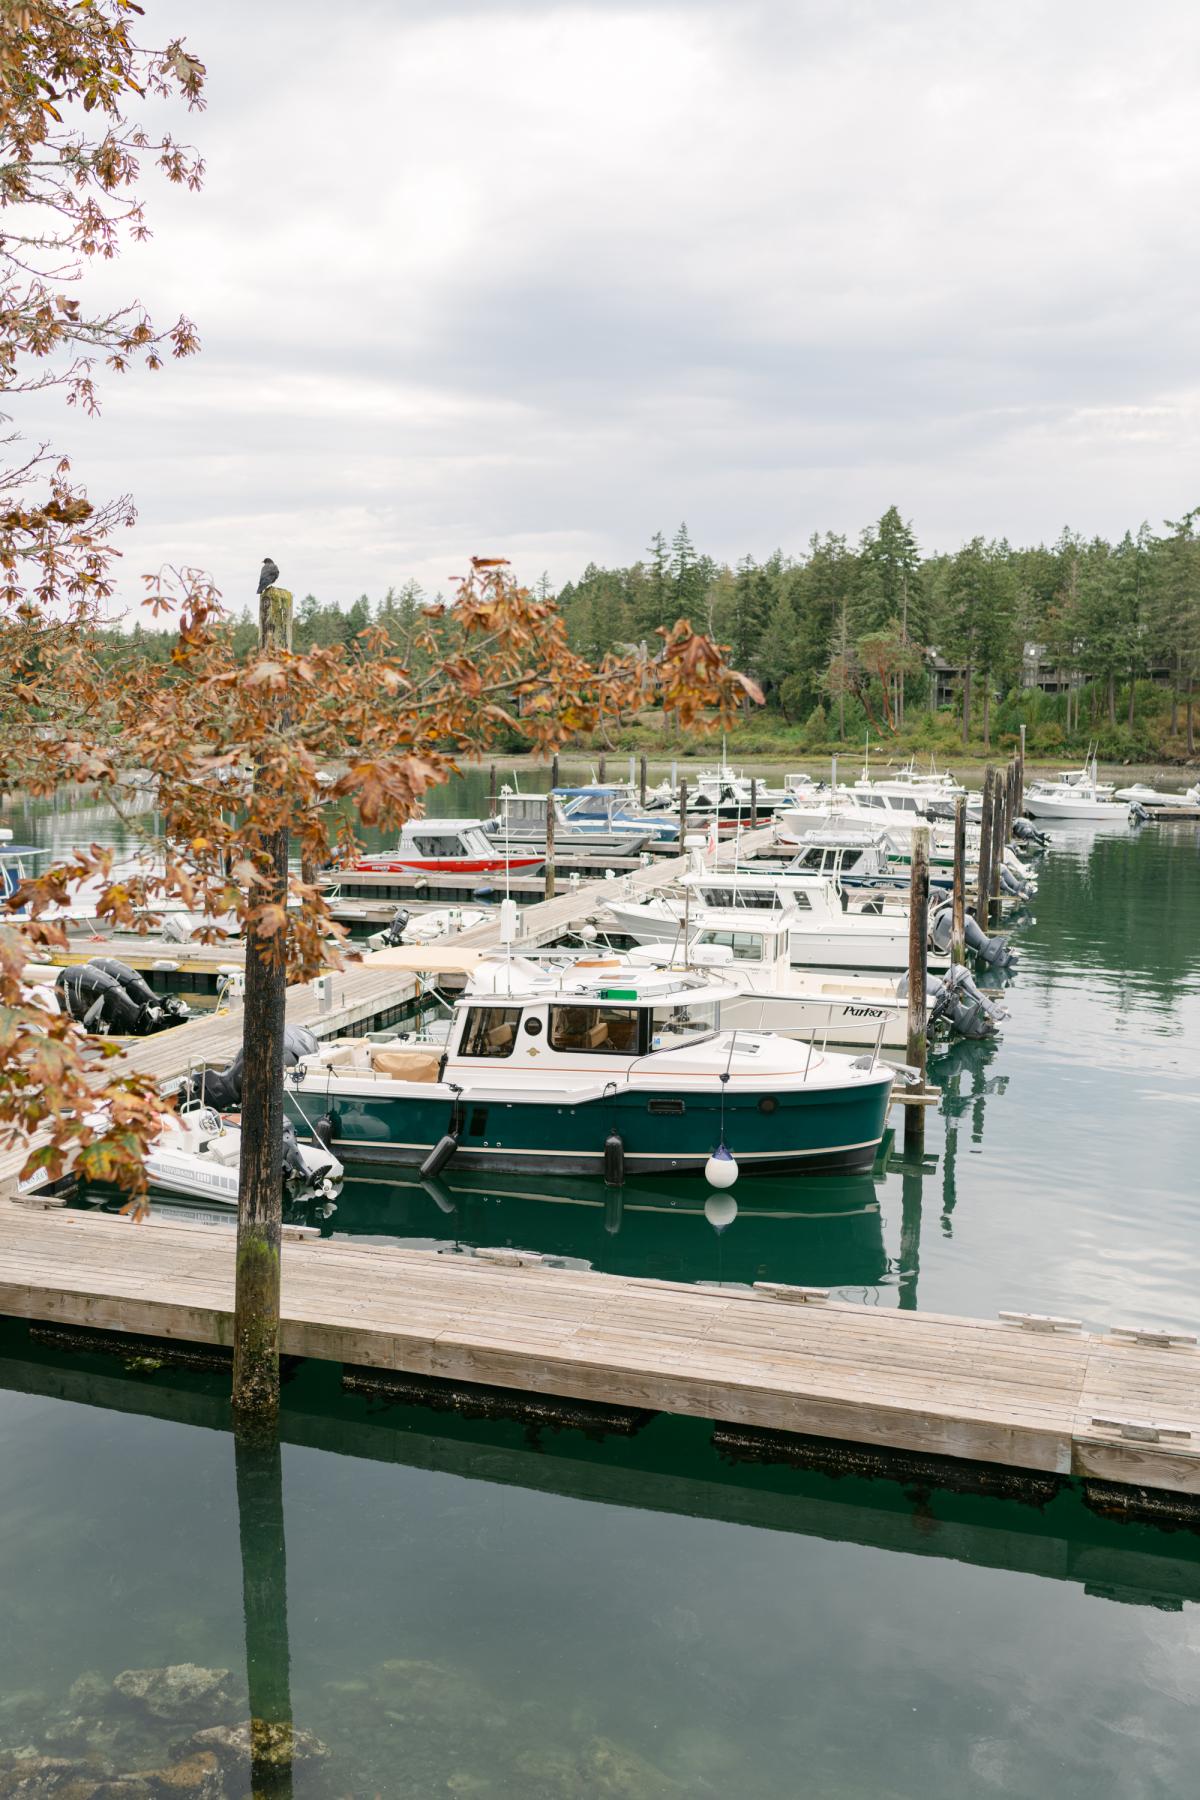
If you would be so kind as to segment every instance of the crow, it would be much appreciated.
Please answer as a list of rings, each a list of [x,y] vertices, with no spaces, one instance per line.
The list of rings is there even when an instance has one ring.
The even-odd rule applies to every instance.
[[[275,582],[279,574],[278,565],[269,556],[264,558],[260,574],[257,591],[260,595]]]

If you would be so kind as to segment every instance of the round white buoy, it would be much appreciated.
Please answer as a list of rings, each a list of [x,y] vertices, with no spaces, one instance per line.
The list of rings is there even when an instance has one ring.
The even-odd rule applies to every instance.
[[[738,1178],[738,1165],[727,1147],[722,1142],[706,1162],[704,1171],[706,1179],[711,1186],[720,1189],[731,1188]]]
[[[719,1235],[735,1220],[738,1212],[737,1201],[730,1194],[712,1194],[705,1200],[704,1211],[706,1219],[710,1225]]]
[[[591,943],[595,941],[598,935],[595,926],[587,923],[580,927],[579,934],[580,938],[586,943]]]

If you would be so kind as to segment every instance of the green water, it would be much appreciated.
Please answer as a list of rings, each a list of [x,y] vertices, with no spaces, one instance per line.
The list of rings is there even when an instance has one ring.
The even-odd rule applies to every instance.
[[[818,1796],[844,1800],[990,1795],[1132,1800],[1193,1794],[1200,1746],[1200,1534],[1099,1519],[1069,1490],[1039,1506],[728,1459],[704,1422],[656,1418],[623,1436],[399,1407],[339,1392],[336,1370],[305,1365],[286,1386],[282,1480],[291,1694],[296,1722],[324,1739],[330,1758],[297,1769],[296,1794],[372,1796]],[[644,1183],[620,1201],[585,1183],[392,1184],[356,1174],[323,1230],[433,1245],[454,1256],[482,1243],[514,1243],[617,1269],[705,1280],[813,1282],[868,1303],[989,1315],[1000,1307],[1066,1313],[1089,1323],[1200,1324],[1195,1278],[1200,1136],[1200,833],[1060,830],[1020,944],[1002,1039],[943,1053],[935,1070],[947,1100],[929,1126],[925,1169],[905,1171],[893,1150],[872,1176],[804,1184],[738,1181],[734,1222],[716,1231],[699,1187]],[[0,1746],[164,1761],[196,1721],[152,1721],[107,1687],[121,1670],[196,1661],[245,1681],[246,1654],[237,1491],[220,1374],[125,1373],[118,1359],[64,1354],[11,1326],[0,1341]],[[44,814],[30,828],[88,831],[87,819]],[[97,1677],[82,1708],[66,1692],[88,1670]]]

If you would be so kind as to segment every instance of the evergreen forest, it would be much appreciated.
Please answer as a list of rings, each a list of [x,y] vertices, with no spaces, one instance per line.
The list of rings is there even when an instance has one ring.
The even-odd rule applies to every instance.
[[[574,649],[597,663],[617,645],[647,642],[682,615],[726,645],[733,665],[756,678],[766,694],[766,708],[750,707],[731,741],[742,752],[826,751],[865,740],[916,750],[989,752],[1012,741],[1021,722],[1035,757],[1095,746],[1102,758],[1182,760],[1196,754],[1195,692],[1200,661],[1200,507],[1154,531],[1146,524],[1114,543],[1065,531],[1054,544],[1023,548],[977,536],[953,552],[923,555],[911,524],[892,506],[853,542],[844,535],[814,533],[800,555],[744,556],[734,567],[697,549],[685,523],[670,537],[656,532],[643,556],[623,568],[589,565],[557,593]],[[296,608],[295,648],[359,639],[369,655],[373,627],[420,664],[419,639],[431,626],[424,609],[432,598],[411,580],[373,603],[365,594],[346,610],[308,594]],[[700,747],[659,719],[616,723],[599,748],[672,750]],[[170,658],[171,633],[140,628],[108,632],[106,656]],[[249,609],[229,627],[248,651],[257,635]],[[453,630],[451,616],[434,630]]]

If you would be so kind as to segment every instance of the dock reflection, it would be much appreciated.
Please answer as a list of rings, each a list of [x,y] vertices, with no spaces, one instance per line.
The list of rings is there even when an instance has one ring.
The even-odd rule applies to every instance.
[[[287,1446],[390,1465],[398,1471],[450,1473],[465,1480],[559,1496],[587,1503],[736,1523],[740,1526],[1021,1573],[1044,1580],[1072,1582],[1099,1598],[1169,1610],[1200,1602],[1200,1538],[1194,1533],[1108,1517],[1089,1508],[1081,1490],[1070,1485],[1041,1506],[925,1485],[918,1491],[895,1480],[766,1461],[741,1462],[715,1449],[712,1424],[659,1414],[633,1432],[529,1425],[516,1416],[440,1410],[344,1391],[338,1365],[302,1363],[285,1385],[280,1429],[286,1455],[267,1480],[239,1481],[249,1657],[263,1656],[266,1683],[286,1684],[288,1630],[282,1516]],[[44,1343],[34,1328],[10,1322],[0,1327],[0,1388],[222,1432],[229,1431],[228,1373],[163,1366],[151,1377],[125,1372],[116,1356]]]

